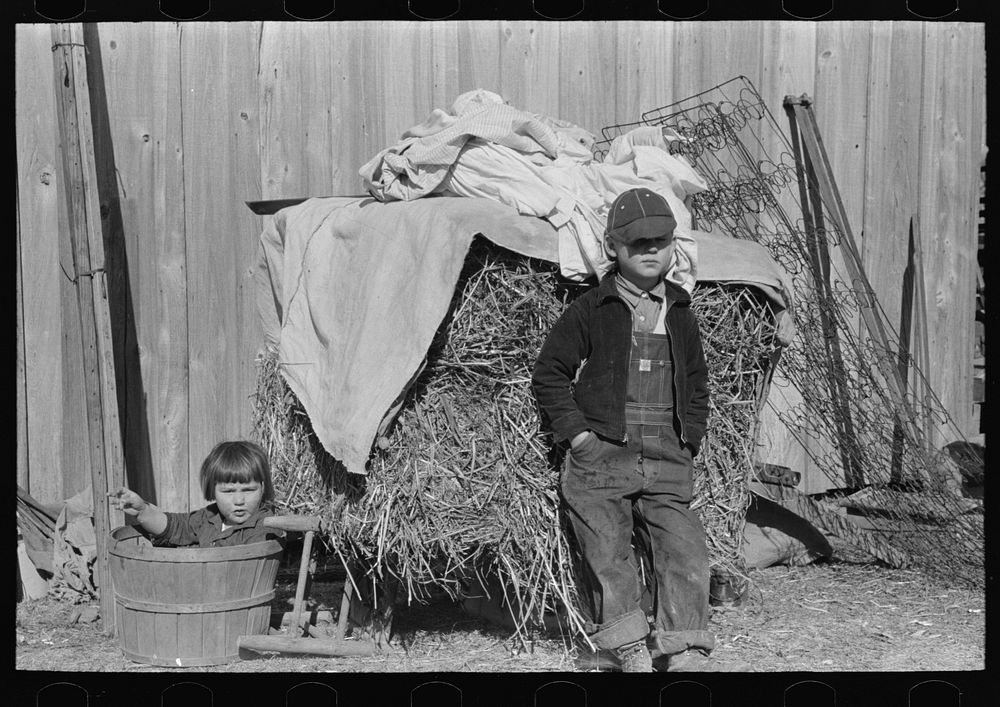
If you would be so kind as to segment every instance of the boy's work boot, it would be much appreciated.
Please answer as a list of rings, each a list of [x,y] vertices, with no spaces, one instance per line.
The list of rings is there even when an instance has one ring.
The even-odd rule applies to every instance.
[[[656,662],[658,668],[666,662],[666,672],[752,672],[751,664],[741,661],[721,661],[698,649],[690,649],[680,653],[664,656]]]
[[[641,672],[653,672],[651,657],[644,640],[636,643],[627,644],[619,648],[615,649],[615,655],[619,659],[622,672],[630,673]]]

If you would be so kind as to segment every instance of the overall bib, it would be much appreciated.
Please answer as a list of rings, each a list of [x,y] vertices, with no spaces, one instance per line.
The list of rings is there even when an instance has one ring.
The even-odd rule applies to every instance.
[[[656,582],[651,652],[653,656],[673,654],[692,648],[713,649],[715,636],[706,630],[709,606],[709,569],[705,533],[698,517],[689,509],[694,488],[691,449],[682,445],[674,423],[673,376],[669,336],[633,331],[626,397],[627,441],[615,442],[592,435],[568,453],[561,485],[574,532],[590,573],[593,595],[594,633],[589,637],[598,648],[612,649],[646,638],[650,633],[647,618],[640,605],[642,592],[632,549],[633,529],[638,547],[647,552]]]

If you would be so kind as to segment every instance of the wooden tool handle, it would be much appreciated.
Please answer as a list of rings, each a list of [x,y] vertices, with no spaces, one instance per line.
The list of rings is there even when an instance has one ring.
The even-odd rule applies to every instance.
[[[305,532],[313,531],[317,533],[320,529],[320,519],[314,516],[296,515],[269,516],[263,520],[263,524],[267,527],[274,528],[286,531]]]
[[[237,638],[237,643],[239,651],[248,650],[260,653],[273,652],[296,654],[305,654],[322,655],[338,657],[374,655],[380,650],[372,641],[356,640],[346,640],[331,638],[291,638],[273,635],[242,635]]]

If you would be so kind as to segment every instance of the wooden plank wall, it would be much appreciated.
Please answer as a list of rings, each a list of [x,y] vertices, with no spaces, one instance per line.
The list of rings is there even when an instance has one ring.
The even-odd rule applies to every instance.
[[[862,98],[867,91],[869,63],[868,58],[872,25],[866,22],[823,22],[817,28],[815,92],[812,96],[818,125],[858,247],[862,249],[863,227],[858,216],[866,185],[865,157],[867,141],[867,122],[868,102]],[[851,287],[842,248],[831,248],[831,280],[834,290]],[[832,461],[838,459],[838,453],[828,437],[809,441],[810,453]],[[806,465],[802,490],[809,492],[818,491],[832,483],[825,475],[812,473],[812,463]],[[858,311],[854,316],[854,330],[859,336],[862,331],[862,316]]]
[[[777,123],[783,128],[788,125],[782,105],[786,95],[815,95],[817,55],[817,25],[810,23],[783,22],[766,24],[763,28],[761,82],[758,89],[762,99],[769,108]],[[785,412],[802,404],[802,396],[781,373],[780,368],[772,380],[769,403],[762,413],[758,442],[760,458],[798,470],[802,475],[802,488],[810,490],[814,479],[825,485],[825,476],[817,472],[808,450],[809,440],[799,441],[788,432],[777,416],[778,411]],[[785,148],[778,137],[768,134],[762,148],[775,159],[779,159]],[[781,205],[791,219],[798,210],[797,201],[787,195],[782,195]]]
[[[64,341],[80,329],[74,299],[64,303],[64,293],[71,288],[62,268],[72,273],[72,258],[59,242],[60,221],[66,218],[59,183],[62,179],[58,149],[50,31],[45,25],[40,30],[19,34],[16,46],[16,93],[18,97],[16,112],[18,187],[18,295],[19,321],[17,349],[25,371],[18,378],[18,408],[19,440],[24,446],[18,450],[18,484],[47,500],[60,499],[80,490],[78,477],[89,478],[89,457],[85,454],[77,455],[86,468],[71,467],[62,450],[76,441],[86,444],[86,427],[81,437],[64,436],[64,375],[75,373],[70,356],[64,366]],[[81,389],[76,410],[78,420],[86,420]],[[73,433],[82,425],[76,424],[66,431]]]
[[[176,24],[145,24],[109,24],[99,26],[97,43],[103,63],[110,129],[115,150],[115,161],[132,296],[136,357],[126,359],[129,372],[126,460],[131,486],[172,508],[188,496],[188,324],[185,225],[184,155],[180,109],[180,30]],[[142,382],[138,391],[134,382],[136,373]]]
[[[597,134],[603,126],[637,120],[642,112],[685,98],[741,74],[752,80],[782,126],[784,95],[813,95],[823,135],[874,285],[894,326],[898,322],[900,277],[905,263],[905,224],[912,212],[923,219],[932,360],[952,362],[930,370],[934,387],[964,432],[970,435],[976,204],[985,115],[984,30],[981,25],[929,23],[683,22],[497,22],[107,24],[92,28],[107,106],[103,125],[116,174],[103,180],[109,211],[109,244],[122,246],[130,302],[119,303],[120,360],[124,362],[126,447],[131,482],[173,510],[201,505],[197,468],[214,441],[247,434],[260,332],[249,275],[262,222],[242,204],[251,199],[362,193],[358,167],[436,108],[448,109],[459,93],[476,88],[495,90],[517,107],[575,122]],[[82,379],[74,288],[61,269],[72,270],[60,226],[64,225],[48,26],[19,25],[16,32],[19,264],[18,480],[42,500],[55,502],[87,486]],[[762,457],[809,472],[808,457],[772,417],[764,421]]]
[[[260,135],[256,68],[259,64],[260,23],[182,25],[180,58],[182,131],[183,137],[189,369],[188,424],[189,499],[193,506],[203,502],[196,476],[202,461],[217,441],[247,435],[254,378],[254,357],[261,338],[251,280],[255,233],[260,233],[261,223],[246,207],[242,200],[260,195]]]
[[[986,54],[969,49],[985,46],[984,27],[974,24],[924,25],[923,81],[920,104],[922,126],[918,183],[930,342],[930,384],[961,429],[966,430],[972,425],[972,368],[965,363],[973,359],[977,244],[978,177],[971,175],[985,161],[985,126],[979,109],[986,91],[981,89]]]

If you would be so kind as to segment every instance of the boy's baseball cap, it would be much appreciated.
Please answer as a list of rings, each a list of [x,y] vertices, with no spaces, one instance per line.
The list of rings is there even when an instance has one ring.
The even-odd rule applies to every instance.
[[[665,235],[672,236],[677,224],[669,205],[663,197],[647,188],[633,188],[622,193],[616,197],[609,210],[606,234],[618,241],[627,244],[641,239],[661,237]]]

